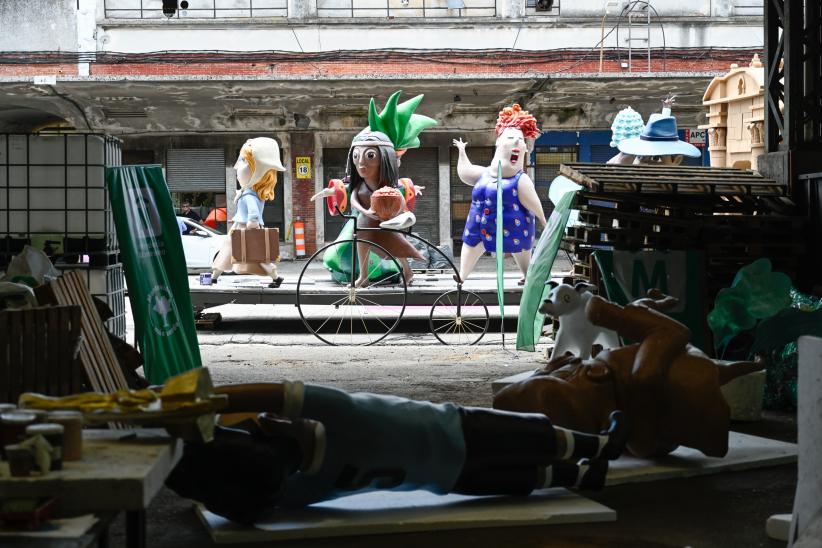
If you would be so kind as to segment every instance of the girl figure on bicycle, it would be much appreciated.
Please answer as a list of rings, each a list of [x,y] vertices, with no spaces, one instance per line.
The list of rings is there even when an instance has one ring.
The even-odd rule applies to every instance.
[[[371,195],[379,188],[390,186],[398,188],[403,196],[402,214],[389,222],[391,228],[405,228],[412,225],[415,219],[412,213],[416,196],[424,187],[416,186],[407,178],[400,179],[398,175],[399,159],[407,149],[420,147],[418,134],[426,128],[436,124],[436,120],[413,113],[424,96],[420,95],[397,105],[401,91],[396,91],[388,100],[382,112],[377,112],[375,102],[372,97],[369,110],[369,127],[360,132],[353,140],[347,159],[345,180],[331,180],[327,189],[313,196],[312,200],[322,197],[326,197],[330,213],[337,214],[337,207],[344,214],[349,204],[358,213],[357,228],[379,228],[385,221],[377,216],[371,207]],[[406,259],[413,258],[420,260],[425,259],[401,234],[387,231],[370,230],[362,235],[363,239],[381,246],[400,261],[406,283],[410,283],[413,273]],[[354,283],[359,288],[385,276],[384,264],[368,260],[371,252],[382,254],[381,250],[366,243],[357,243],[358,276]],[[343,257],[330,257],[328,253],[323,261],[332,271],[332,276],[339,280],[340,276],[333,276],[333,272],[343,269],[346,262]],[[341,233],[340,238],[350,238],[347,227]],[[350,270],[344,274],[348,280]]]

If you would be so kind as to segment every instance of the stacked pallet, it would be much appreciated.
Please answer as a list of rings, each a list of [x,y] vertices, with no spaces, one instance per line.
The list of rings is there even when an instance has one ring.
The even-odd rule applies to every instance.
[[[80,310],[80,330],[81,336],[79,348],[79,356],[88,386],[91,390],[108,393],[129,388],[125,378],[91,295],[81,274],[76,271],[69,271],[51,283],[38,288],[37,295],[39,301],[52,303],[63,306],[78,306]]]
[[[578,194],[579,223],[569,227],[563,247],[574,254],[574,276],[597,283],[598,277],[591,254],[598,249],[635,251],[646,250],[670,251],[679,250],[699,251],[704,254],[706,267],[706,298],[711,301],[720,289],[729,286],[739,268],[761,257],[770,258],[775,269],[795,278],[805,249],[803,237],[804,218],[774,213],[785,210],[786,187],[753,172],[733,169],[671,166],[632,166],[589,164],[562,164],[560,173],[586,188]]]

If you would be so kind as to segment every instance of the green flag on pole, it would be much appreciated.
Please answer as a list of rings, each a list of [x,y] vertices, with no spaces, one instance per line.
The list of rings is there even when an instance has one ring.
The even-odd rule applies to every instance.
[[[517,350],[535,351],[544,321],[544,315],[538,313],[539,306],[546,297],[550,288],[544,284],[551,278],[551,270],[565,231],[576,194],[581,187],[563,176],[559,176],[552,181],[550,194],[555,207],[537,244],[528,269],[525,284],[520,302],[517,330]]]
[[[187,272],[179,227],[165,180],[160,166],[126,166],[107,169],[106,177],[128,290],[137,338],[144,361],[145,376],[151,384],[161,384],[170,377],[200,366],[201,362],[190,297]]]
[[[498,163],[497,179],[496,206],[496,225],[495,229],[496,233],[496,271],[497,283],[498,303],[501,319],[501,324],[502,343],[504,348],[505,344],[504,323],[504,277],[503,224],[503,199],[502,195],[503,191],[502,176],[502,161]]]

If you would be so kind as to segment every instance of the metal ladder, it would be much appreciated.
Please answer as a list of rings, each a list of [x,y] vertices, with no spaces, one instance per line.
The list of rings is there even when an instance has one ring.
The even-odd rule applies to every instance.
[[[628,25],[628,37],[626,40],[628,47],[628,71],[633,73],[633,59],[634,49],[643,49],[633,47],[634,42],[645,42],[645,46],[647,63],[647,72],[651,72],[652,67],[651,62],[651,45],[650,41],[651,13],[648,2],[640,2],[633,5],[627,13]]]

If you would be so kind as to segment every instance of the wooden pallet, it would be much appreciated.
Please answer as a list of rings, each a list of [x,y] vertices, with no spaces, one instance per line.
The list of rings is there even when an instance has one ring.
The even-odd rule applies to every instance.
[[[208,330],[217,328],[221,322],[222,318],[221,313],[199,313],[195,318],[195,327],[198,329],[206,329]]]
[[[560,164],[559,173],[595,193],[619,193],[657,195],[696,196],[714,195],[729,196],[781,196],[786,194],[786,185],[763,177],[755,172],[730,168],[709,168],[685,166],[620,165],[576,163]]]
[[[82,391],[83,376],[75,357],[81,331],[80,310],[79,306],[56,306],[21,310],[7,310],[0,312],[0,402],[16,402],[22,392],[33,391],[54,396],[60,396]]]
[[[79,306],[81,310],[81,326],[80,359],[90,388],[95,391],[110,392],[129,388],[92,298],[80,271],[68,271],[51,283],[38,288],[37,296],[40,302],[52,302],[59,305],[72,305]]]

